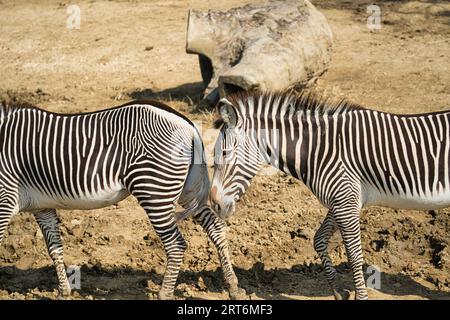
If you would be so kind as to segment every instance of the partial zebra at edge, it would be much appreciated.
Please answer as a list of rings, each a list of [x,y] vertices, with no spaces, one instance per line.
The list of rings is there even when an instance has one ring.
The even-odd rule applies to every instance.
[[[155,101],[133,101],[117,107],[88,113],[70,114],[53,113],[24,102],[1,103],[0,112],[0,204],[0,245],[12,215],[28,210],[33,213],[42,231],[48,250],[56,268],[60,295],[66,296],[71,293],[63,260],[63,251],[56,209],[93,209],[107,207],[133,194],[147,214],[155,231],[161,239],[167,255],[167,264],[159,297],[163,299],[173,299],[174,289],[186,247],[185,241],[177,225],[175,215],[175,206],[178,202],[185,210],[185,218],[191,216],[201,224],[217,248],[231,298],[237,297],[240,292],[228,250],[225,224],[208,208],[209,181],[200,133],[189,119],[166,105]]]

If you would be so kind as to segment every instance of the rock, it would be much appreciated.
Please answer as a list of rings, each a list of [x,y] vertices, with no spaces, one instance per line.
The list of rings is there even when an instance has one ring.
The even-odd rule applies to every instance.
[[[311,238],[311,232],[308,232],[305,230],[299,228],[295,231],[291,231],[289,232],[291,239],[294,239],[298,237],[307,240]]]
[[[82,222],[78,219],[72,219],[70,222],[71,225],[74,226],[82,224],[80,223]]]
[[[198,281],[197,283],[197,287],[202,291],[204,291],[208,288],[207,287],[203,278],[203,277],[200,276]]]
[[[249,299],[252,300],[262,300],[255,294],[257,293],[253,293],[249,295]]]
[[[78,238],[82,238],[84,236],[85,228],[84,228],[80,225],[76,225],[71,231],[71,232],[74,236]]]
[[[307,0],[270,0],[261,5],[251,4],[224,12],[210,10],[206,12],[190,10],[188,19],[186,53],[199,54],[199,62],[202,76],[206,89],[204,93],[206,104],[214,105],[219,98],[239,90],[259,89],[264,90],[281,90],[293,85],[304,85],[313,81],[325,71],[331,59],[332,39],[332,32],[324,16]]]
[[[23,256],[25,257],[21,257],[19,261],[15,265],[17,269],[22,270],[29,270],[36,260],[36,257],[32,256]]]
[[[378,252],[382,250],[385,245],[386,244],[384,239],[380,239],[378,240],[373,240],[371,244],[371,245],[373,249],[374,250]]]

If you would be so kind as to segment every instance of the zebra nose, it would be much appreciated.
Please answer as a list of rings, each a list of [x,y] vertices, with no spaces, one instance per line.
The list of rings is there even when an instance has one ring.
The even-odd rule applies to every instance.
[[[229,202],[225,201],[226,202],[213,202],[211,206],[214,212],[221,218],[225,220],[227,219],[233,214],[234,210],[234,203]]]
[[[215,186],[214,185],[211,189],[210,193],[210,197],[212,200],[216,199],[217,193],[217,187]]]
[[[218,187],[214,186],[211,188],[210,195],[210,200],[212,208],[216,213],[220,213],[221,207],[217,198],[218,192],[217,193],[217,188]]]

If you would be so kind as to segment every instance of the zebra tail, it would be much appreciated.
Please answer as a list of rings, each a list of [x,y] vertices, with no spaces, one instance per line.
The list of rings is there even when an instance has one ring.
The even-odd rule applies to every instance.
[[[197,211],[201,207],[207,204],[210,189],[210,185],[203,143],[198,130],[193,139],[193,149],[192,160],[186,179],[182,192],[179,199],[179,204],[186,209],[176,216],[176,222],[182,221]]]

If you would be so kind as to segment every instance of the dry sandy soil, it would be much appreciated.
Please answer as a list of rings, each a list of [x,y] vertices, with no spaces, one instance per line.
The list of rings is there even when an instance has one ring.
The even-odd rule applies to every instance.
[[[210,129],[213,113],[196,109],[202,89],[197,57],[185,54],[185,36],[187,9],[225,9],[251,2],[242,0],[220,1],[193,0],[189,1],[69,1],[81,7],[81,29],[72,31],[66,28],[68,1],[32,1],[0,0],[0,98],[27,100],[49,110],[69,113],[98,110],[141,97],[158,98]],[[315,85],[315,89],[336,97],[346,97],[365,106],[397,113],[417,113],[450,109],[450,4],[443,1],[376,1],[382,11],[382,30],[368,31],[366,7],[372,1],[312,1],[327,17],[335,35],[333,60],[328,71]],[[331,299],[318,257],[312,247],[312,238],[326,212],[305,187],[287,176],[258,176],[230,221],[229,237],[235,268],[242,287],[246,289],[249,299]],[[73,295],[72,299],[155,299],[164,272],[165,254],[143,211],[133,198],[129,198],[115,206],[93,211],[60,211],[66,264],[81,266],[81,289]],[[368,291],[371,299],[450,299],[450,210],[435,212],[409,211],[372,207],[362,211],[363,245],[366,265],[378,265],[381,270],[381,289]],[[34,218],[30,214],[24,213],[13,218],[0,250],[0,299],[31,299],[56,298],[56,275]],[[189,245],[176,291],[176,298],[218,299],[228,297],[223,291],[222,278],[215,250],[199,226],[187,220],[181,227]],[[340,237],[336,236],[332,242],[332,254],[345,286],[352,288],[350,274]]]

